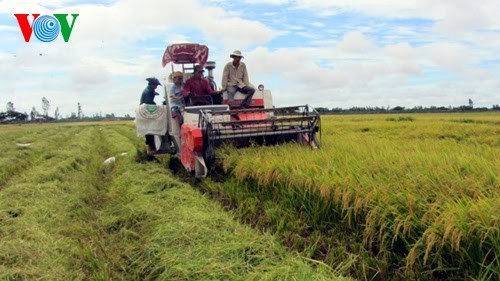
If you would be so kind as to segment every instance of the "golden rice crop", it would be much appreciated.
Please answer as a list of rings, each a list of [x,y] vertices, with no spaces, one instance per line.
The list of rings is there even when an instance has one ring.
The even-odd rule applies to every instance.
[[[343,215],[338,217],[338,221],[330,222],[342,227],[361,228],[364,244],[369,249],[376,247],[378,252],[382,254],[404,244],[402,251],[407,269],[418,267],[427,270],[461,270],[472,276],[490,276],[499,274],[500,215],[500,184],[498,180],[500,172],[500,114],[448,114],[413,114],[408,118],[395,118],[391,115],[362,115],[322,116],[322,148],[317,150],[295,144],[272,147],[253,147],[247,150],[223,150],[225,168],[229,170],[242,182],[252,179],[262,188],[284,188],[294,190],[308,190],[318,193]],[[297,206],[305,203],[297,201]]]

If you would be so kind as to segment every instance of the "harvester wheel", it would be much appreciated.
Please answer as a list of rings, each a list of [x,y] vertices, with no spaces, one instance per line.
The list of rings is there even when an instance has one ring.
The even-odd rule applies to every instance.
[[[205,145],[204,149],[204,153],[205,163],[208,165],[212,164],[214,160],[215,156],[215,146],[213,141],[214,139],[214,134],[212,126],[212,124],[208,123],[207,123],[205,127],[204,138],[204,145]]]

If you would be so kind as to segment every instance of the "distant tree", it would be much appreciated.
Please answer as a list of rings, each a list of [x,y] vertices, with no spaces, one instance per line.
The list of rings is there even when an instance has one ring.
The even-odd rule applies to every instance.
[[[32,109],[30,113],[30,118],[33,122],[35,120],[38,115],[38,113],[35,107],[32,107]]]
[[[54,117],[57,121],[60,117],[60,114],[59,109],[57,106],[54,113]]]
[[[324,107],[317,107],[315,108],[318,112],[319,113],[325,113],[330,111],[328,108]]]
[[[78,119],[82,119],[83,117],[83,115],[81,105],[79,101],[78,104],[78,116],[77,114]]]
[[[468,102],[471,109],[473,108],[473,101],[469,98]]]
[[[414,112],[421,112],[423,111],[423,107],[421,106],[415,106],[411,109],[409,109],[409,111]]]
[[[8,112],[15,111],[14,105],[10,100],[6,105],[6,111]]]
[[[22,113],[14,111],[10,111],[6,112],[0,112],[0,122],[4,123],[5,122],[19,121],[23,121],[27,120],[28,116],[27,114]]]
[[[404,109],[405,108],[401,106],[397,106],[391,109],[393,111],[403,111]]]
[[[48,112],[50,107],[50,103],[44,96],[42,99],[42,108],[44,115],[44,116],[48,116]]]
[[[455,110],[462,111],[471,111],[473,108],[470,106],[463,105],[461,106],[457,107],[459,108],[454,108]]]

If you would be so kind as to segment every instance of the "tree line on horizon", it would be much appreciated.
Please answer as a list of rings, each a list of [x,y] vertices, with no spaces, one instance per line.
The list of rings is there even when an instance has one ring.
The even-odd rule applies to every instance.
[[[320,113],[332,114],[353,113],[434,113],[457,112],[469,112],[496,111],[500,111],[500,105],[494,103],[491,108],[483,107],[474,107],[473,101],[469,98],[468,104],[455,107],[449,106],[448,107],[442,106],[433,106],[425,107],[421,106],[407,107],[401,106],[389,107],[391,106],[383,107],[376,106],[374,107],[351,107],[346,109],[337,107],[333,108],[321,107],[314,108]]]
[[[44,96],[41,104],[42,112],[38,112],[34,105],[29,114],[16,111],[14,105],[11,101],[7,102],[5,112],[0,112],[0,123],[21,122],[43,122],[66,121],[90,121],[113,120],[131,120],[135,118],[127,114],[122,117],[117,116],[113,113],[104,114],[100,113],[92,116],[85,116],[83,112],[81,103],[77,102],[77,111],[63,118],[57,106],[52,117],[49,115],[50,103]],[[470,98],[467,105],[462,105],[457,107],[433,106],[425,107],[421,106],[407,107],[401,106],[389,107],[391,106],[383,107],[375,106],[342,108],[338,107],[331,108],[323,107],[314,107],[318,112],[324,114],[335,114],[390,113],[434,113],[457,112],[465,112],[500,111],[500,105],[494,104],[491,108],[483,107],[475,107],[473,102]]]
[[[41,105],[43,112],[39,112],[34,105],[29,114],[26,112],[22,112],[16,111],[14,105],[11,101],[7,102],[5,112],[0,112],[0,123],[23,122],[49,122],[62,121],[60,122],[69,121],[89,121],[112,120],[129,120],[134,118],[127,114],[122,117],[115,116],[114,113],[106,114],[99,113],[92,116],[85,116],[83,112],[81,103],[77,102],[77,112],[73,112],[65,117],[62,116],[58,107],[57,106],[52,117],[49,115],[50,103],[47,98],[43,97]]]

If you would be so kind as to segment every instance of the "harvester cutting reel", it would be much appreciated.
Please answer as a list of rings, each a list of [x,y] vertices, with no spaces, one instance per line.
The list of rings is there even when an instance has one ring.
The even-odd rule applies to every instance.
[[[321,122],[319,113],[310,106],[299,106],[263,109],[217,110],[200,110],[198,128],[191,130],[191,136],[184,135],[186,141],[192,143],[192,138],[197,138],[198,142],[191,144],[198,147],[199,154],[190,153],[192,159],[184,159],[191,162],[194,169],[198,168],[205,171],[194,171],[197,177],[205,176],[209,166],[214,162],[216,148],[225,143],[230,143],[238,147],[244,147],[251,144],[272,145],[288,142],[295,142],[308,145],[315,149],[321,146]]]

